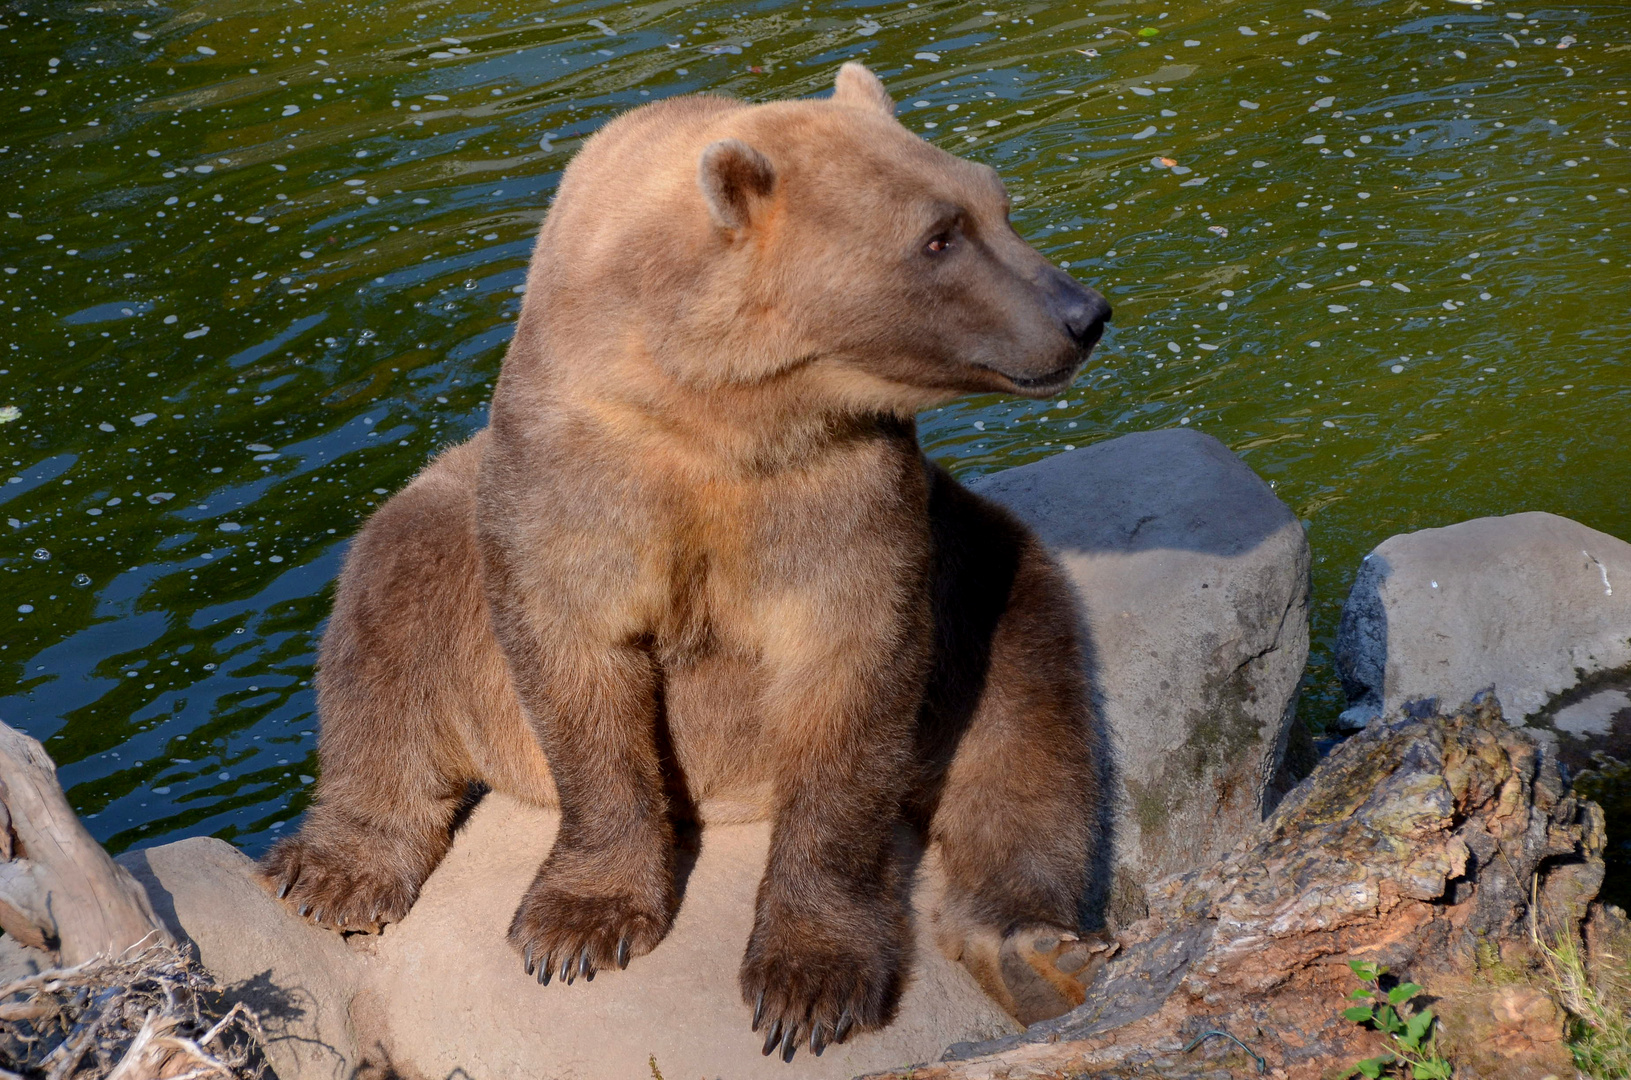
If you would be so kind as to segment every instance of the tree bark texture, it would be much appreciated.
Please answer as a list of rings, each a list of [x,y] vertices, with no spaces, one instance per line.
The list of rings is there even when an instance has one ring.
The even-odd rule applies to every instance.
[[[1528,1080],[1575,1075],[1564,1033],[1564,1005],[1544,972],[1546,948],[1566,945],[1596,952],[1631,935],[1622,912],[1594,901],[1603,877],[1603,810],[1573,795],[1545,738],[1509,725],[1487,695],[1447,716],[1428,704],[1369,727],[1337,748],[1259,828],[1216,864],[1164,880],[1151,890],[1150,916],[1117,935],[1118,952],[1089,987],[1082,1007],[1004,1040],[953,1046],[943,1061],[889,1076],[927,1080],[1161,1077],[1172,1080],[1260,1074],[1280,1080],[1317,1080],[1339,1076],[1358,1061],[1396,1049],[1383,1034],[1342,1016],[1358,983],[1349,961],[1387,965],[1390,979],[1426,987],[1411,1009],[1430,1005],[1439,1019],[1440,1045],[1462,1075],[1488,1080]]]

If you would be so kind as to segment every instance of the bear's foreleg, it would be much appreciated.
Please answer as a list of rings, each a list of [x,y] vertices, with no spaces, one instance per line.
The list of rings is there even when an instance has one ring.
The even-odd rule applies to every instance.
[[[600,646],[558,641],[529,650],[535,662],[517,673],[518,688],[548,759],[560,798],[561,824],[552,849],[523,898],[509,929],[509,941],[522,954],[525,970],[547,985],[556,975],[568,983],[651,951],[669,931],[675,910],[674,839],[656,745],[656,674],[650,653],[637,646]]]
[[[889,604],[860,604],[842,620],[797,637],[800,656],[767,657],[773,676],[766,698],[767,727],[775,741],[777,807],[767,868],[758,890],[754,927],[739,974],[742,992],[753,1013],[753,1030],[766,1030],[764,1051],[791,1060],[802,1038],[815,1053],[857,1031],[887,1025],[896,1006],[910,939],[893,844],[903,785],[909,777],[912,725],[927,669],[927,598],[921,618],[887,609]]]
[[[417,898],[420,887],[448,850],[458,813],[470,803],[475,772],[460,740],[446,730],[446,716],[431,692],[409,685],[412,675],[381,685],[367,656],[354,646],[353,614],[342,605],[325,637],[319,674],[319,708],[322,718],[316,798],[296,835],[279,841],[262,859],[259,870],[274,893],[306,918],[341,931],[373,930],[404,917]]]
[[[437,790],[394,791],[385,799],[356,799],[351,792],[339,793],[325,769],[326,792],[320,791],[298,834],[280,841],[260,860],[259,872],[276,896],[294,907],[299,915],[334,930],[376,932],[385,924],[400,921],[415,903],[420,887],[447,851],[456,819],[470,797],[471,787],[461,784]],[[357,813],[359,804],[389,807],[382,813]]]

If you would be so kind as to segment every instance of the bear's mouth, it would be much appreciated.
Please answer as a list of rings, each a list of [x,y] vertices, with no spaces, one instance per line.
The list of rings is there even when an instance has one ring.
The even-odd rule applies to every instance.
[[[1000,376],[1018,388],[1029,391],[1045,392],[1068,385],[1081,365],[1078,361],[1071,361],[1045,374],[1036,376],[1021,376],[984,364],[975,365]]]

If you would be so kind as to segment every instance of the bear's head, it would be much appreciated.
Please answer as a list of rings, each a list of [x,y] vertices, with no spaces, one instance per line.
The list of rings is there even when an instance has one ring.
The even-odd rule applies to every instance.
[[[900,125],[883,84],[859,63],[842,66],[831,99],[748,105],[713,97],[680,98],[634,110],[595,135],[568,168],[540,239],[518,337],[534,328],[555,341],[570,340],[576,355],[559,359],[578,368],[626,367],[631,350],[678,384],[697,390],[781,380],[850,408],[909,412],[969,392],[1003,392],[1043,398],[1067,387],[1097,341],[1111,312],[1104,298],[1052,264],[1014,232],[1004,186],[993,169],[946,153]]]

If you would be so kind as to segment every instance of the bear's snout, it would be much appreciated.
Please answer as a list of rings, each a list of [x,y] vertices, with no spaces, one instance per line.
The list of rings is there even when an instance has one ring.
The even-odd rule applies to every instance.
[[[1067,274],[1056,270],[1050,285],[1047,298],[1047,307],[1077,347],[1083,359],[1097,343],[1102,335],[1104,326],[1111,318],[1111,308],[1103,296],[1095,290],[1082,285]]]

